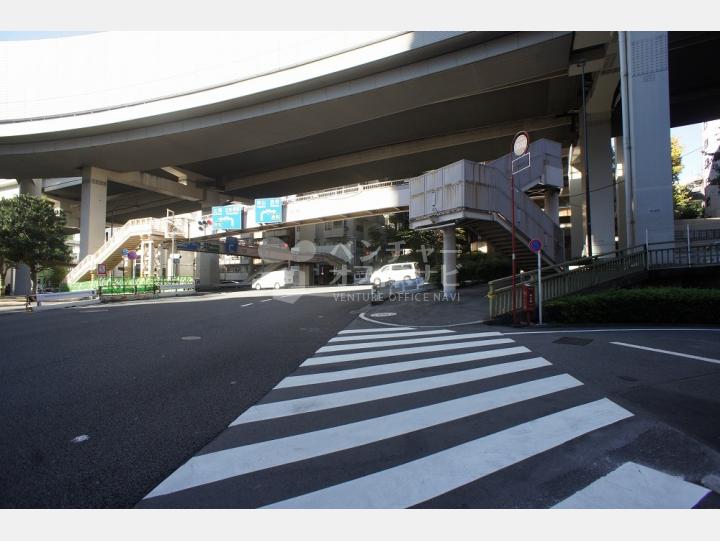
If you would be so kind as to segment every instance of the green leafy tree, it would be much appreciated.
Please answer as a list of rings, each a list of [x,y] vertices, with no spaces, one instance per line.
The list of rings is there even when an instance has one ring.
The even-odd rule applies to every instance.
[[[0,209],[0,253],[14,265],[24,262],[30,269],[34,284],[34,293],[38,289],[38,272],[57,265],[67,265],[70,261],[70,248],[65,244],[66,236],[64,229],[66,221],[62,211],[57,212],[49,201],[40,197],[24,194],[14,198],[4,200]]]
[[[700,201],[693,199],[691,190],[686,186],[679,184],[679,177],[684,167],[682,163],[682,158],[683,148],[679,140],[675,137],[671,137],[671,160],[673,191],[673,201],[674,217],[679,219],[698,218],[702,217],[703,213],[702,204]]]
[[[0,295],[4,295],[5,291],[5,287],[4,280],[6,272],[15,265],[13,261],[10,260],[8,252],[8,247],[0,240]],[[0,236],[5,228],[5,224],[8,220],[10,205],[10,199],[0,199]]]
[[[682,158],[683,148],[678,138],[676,137],[671,137],[671,161],[672,179],[675,184],[679,181],[679,177],[684,167],[682,163]]]

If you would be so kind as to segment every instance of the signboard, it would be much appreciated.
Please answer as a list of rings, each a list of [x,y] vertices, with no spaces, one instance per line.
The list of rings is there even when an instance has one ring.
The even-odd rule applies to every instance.
[[[127,257],[129,253],[129,249],[123,247],[122,252],[123,257]]]
[[[520,156],[512,160],[512,173],[516,174],[530,167],[530,152]]]
[[[269,198],[265,199],[255,199],[255,221],[259,224],[280,223],[283,221],[282,214],[282,200],[279,198]]]
[[[97,275],[100,276],[106,276],[107,272],[106,271],[106,265],[101,263],[97,265]]]
[[[235,237],[227,237],[225,241],[225,251],[228,253],[236,253],[238,249],[238,239]]]
[[[534,239],[530,241],[528,245],[530,250],[534,253],[538,253],[541,251],[542,247],[542,242],[538,239]]]
[[[128,259],[133,260],[139,259],[139,256],[135,250],[130,250],[127,255]]]
[[[239,205],[212,206],[212,228],[215,230],[238,230],[242,229],[242,211],[243,205]]]

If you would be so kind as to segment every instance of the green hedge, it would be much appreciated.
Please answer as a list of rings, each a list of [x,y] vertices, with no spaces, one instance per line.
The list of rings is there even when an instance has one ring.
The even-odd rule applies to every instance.
[[[507,257],[479,252],[473,252],[464,254],[458,258],[459,267],[458,276],[458,281],[475,280],[485,282],[510,275],[512,272],[511,260]]]
[[[546,303],[544,312],[547,320],[568,323],[686,323],[690,324],[705,323],[720,323],[720,289],[699,289],[669,287],[665,288],[644,288],[615,290],[592,294],[575,295],[553,300]]]

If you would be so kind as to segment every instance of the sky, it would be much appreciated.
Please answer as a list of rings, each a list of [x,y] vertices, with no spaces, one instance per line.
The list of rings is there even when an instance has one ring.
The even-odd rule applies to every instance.
[[[683,152],[682,163],[684,167],[680,175],[680,181],[683,182],[696,179],[702,175],[702,155],[700,151],[702,143],[702,124],[693,124],[685,126],[671,129],[671,135],[678,138],[683,148]]]
[[[0,41],[14,41],[31,40],[55,38],[67,37],[87,34],[94,32],[66,31],[0,31]]]

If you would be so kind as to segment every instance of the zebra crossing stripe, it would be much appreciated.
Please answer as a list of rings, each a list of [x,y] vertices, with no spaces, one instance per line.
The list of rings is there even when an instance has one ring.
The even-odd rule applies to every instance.
[[[691,508],[710,492],[707,488],[684,481],[681,477],[675,477],[633,462],[628,462],[557,504],[553,508],[576,508],[621,509],[626,508],[643,509]]]
[[[390,347],[428,343],[432,343],[480,338],[484,338],[502,335],[498,332],[483,332],[481,333],[457,334],[453,334],[449,336],[437,336],[426,338],[415,338],[404,340],[396,340],[335,345],[322,347],[315,353],[324,353],[329,352],[382,347]]]
[[[422,378],[363,388],[275,402],[253,406],[232,422],[230,426],[317,411],[389,398],[490,378],[501,375],[513,373],[551,365],[547,360],[540,358],[530,359],[488,366]]]
[[[273,508],[407,508],[443,494],[590,432],[632,416],[629,412],[607,399],[602,399],[527,422],[420,459],[366,476],[267,506]]]
[[[392,328],[370,328],[362,329],[344,330],[339,332],[338,335],[352,334],[373,333],[395,332],[400,331],[413,331],[417,329],[413,327],[394,327]]]
[[[329,343],[333,343],[355,341],[370,339],[380,339],[430,335],[447,334],[451,334],[455,332],[444,328],[439,330],[420,331],[410,332],[405,332],[390,334],[370,334],[347,336],[341,336],[335,337],[329,340]]]
[[[145,498],[150,498],[261,470],[333,453],[376,442],[498,408],[582,385],[579,381],[566,374],[545,378],[383,416],[338,426],[219,451],[193,457],[150,492]]]
[[[312,357],[306,360],[301,366],[312,366],[367,359],[382,358],[415,354],[421,354],[436,351],[441,351],[497,345],[502,344],[513,343],[513,339],[491,339],[489,340],[480,340],[457,343],[418,346],[420,347],[400,348],[388,350],[329,355],[318,357]]]
[[[529,353],[529,349],[523,346],[491,350],[429,358],[419,360],[391,363],[358,368],[287,377],[278,384],[275,389],[295,387],[299,386],[324,383],[403,372],[418,369],[436,367],[518,354]]]

